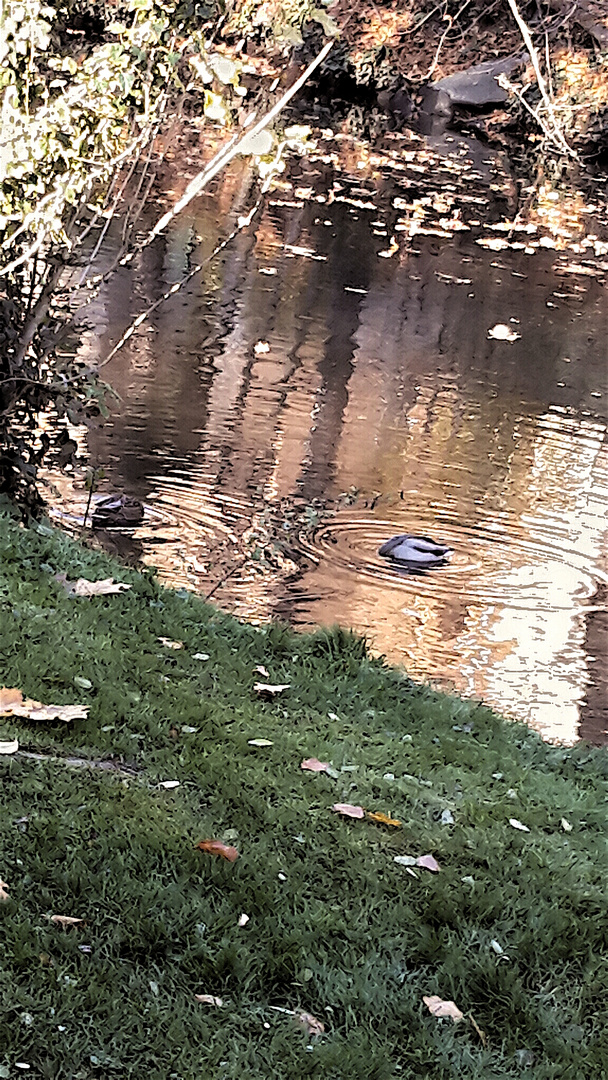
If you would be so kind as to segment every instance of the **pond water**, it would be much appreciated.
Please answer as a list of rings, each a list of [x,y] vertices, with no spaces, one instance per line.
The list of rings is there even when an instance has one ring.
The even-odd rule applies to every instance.
[[[475,696],[557,740],[603,739],[608,725],[605,664],[608,503],[606,279],[608,246],[601,243],[600,208],[575,198],[566,209],[549,194],[543,210],[508,232],[503,222],[514,215],[515,190],[501,156],[463,137],[389,137],[378,150],[326,133],[315,155],[292,165],[256,217],[219,256],[206,262],[215,245],[249,209],[251,178],[245,163],[234,169],[215,192],[200,198],[131,266],[114,275],[87,308],[83,356],[103,361],[131,320],[175,283],[184,281],[105,367],[104,374],[119,395],[108,423],[87,435],[92,464],[107,469],[99,493],[122,490],[145,501],[145,521],[135,531],[102,535],[109,547],[157,566],[164,582],[197,590],[240,617],[259,623],[276,616],[300,628],[339,623],[367,634],[372,648],[420,679]],[[384,539],[401,532],[426,534],[449,544],[455,552],[447,566],[417,575],[397,570],[376,553]],[[56,511],[82,513],[86,492],[59,479]],[[199,166],[195,142],[173,179],[172,202]]]

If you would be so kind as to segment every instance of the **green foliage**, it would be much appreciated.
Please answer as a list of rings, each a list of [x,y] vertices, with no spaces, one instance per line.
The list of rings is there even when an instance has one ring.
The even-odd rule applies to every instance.
[[[521,725],[508,724],[482,705],[439,694],[372,659],[360,639],[338,630],[299,636],[283,627],[245,627],[189,594],[162,590],[155,581],[73,544],[44,525],[27,531],[6,513],[0,516],[0,649],[3,681],[45,702],[89,703],[90,717],[69,727],[5,720],[0,739],[18,737],[23,748],[46,758],[0,757],[1,875],[11,899],[0,906],[3,940],[0,1069],[22,1060],[47,1077],[221,1078],[351,1080],[522,1080],[606,1080],[605,881],[608,762],[605,751],[548,746]],[[128,593],[91,600],[68,598],[53,577],[60,571],[93,579],[111,576],[134,584]],[[346,822],[330,812],[334,801],[354,802],[399,817],[403,828],[391,831],[368,821]],[[485,1045],[470,1021],[436,1020],[421,1003],[424,993],[452,999],[485,1035]],[[290,689],[274,701],[263,702],[251,691],[259,663]],[[232,866],[192,848],[207,836],[237,845],[240,859]],[[442,870],[411,877],[393,857],[433,852]],[[325,1036],[312,1040],[277,1007],[310,1012],[326,1025]],[[302,772],[299,762],[310,755],[331,762],[338,777]],[[64,932],[45,918],[52,913],[85,918],[82,928]],[[199,1005],[195,993],[221,996],[224,1006]],[[178,652],[161,646],[160,635],[185,642]],[[512,829],[509,817],[525,821],[529,834]],[[156,786],[167,778],[181,781],[173,792]],[[261,749],[248,742],[262,736],[273,743]],[[447,808],[454,823],[441,824]]]

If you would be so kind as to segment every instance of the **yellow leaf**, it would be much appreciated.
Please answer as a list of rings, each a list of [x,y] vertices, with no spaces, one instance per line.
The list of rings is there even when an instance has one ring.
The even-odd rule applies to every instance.
[[[390,826],[397,827],[401,827],[401,822],[381,812],[367,812],[367,817],[374,822]]]

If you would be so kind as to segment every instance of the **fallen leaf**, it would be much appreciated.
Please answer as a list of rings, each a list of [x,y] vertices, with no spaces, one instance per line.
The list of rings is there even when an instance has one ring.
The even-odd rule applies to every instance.
[[[294,1014],[296,1019],[304,1028],[307,1034],[314,1037],[323,1034],[325,1030],[324,1024],[318,1020],[311,1014],[304,1012]]]
[[[167,790],[171,790],[177,788],[181,783],[177,780],[168,780],[159,782],[158,787]]]
[[[230,862],[235,862],[238,857],[238,853],[237,849],[218,840],[209,839],[198,842],[194,847],[199,849],[207,853],[220,856]]]
[[[204,994],[195,994],[193,999],[197,1002],[210,1005],[217,1006],[223,1006],[223,999],[212,995]]]
[[[177,650],[184,648],[183,642],[179,641],[175,641],[165,637],[160,636],[158,639],[165,647]]]
[[[445,825],[454,823],[454,817],[449,809],[442,810],[441,819],[441,824]]]
[[[301,769],[314,772],[325,772],[329,765],[329,763],[320,761],[316,758],[304,759],[301,763]]]
[[[431,854],[419,857],[416,861],[416,866],[427,869],[433,872],[440,872],[440,866],[433,856]]]
[[[256,683],[253,688],[260,696],[270,698],[290,687],[290,684],[278,684]]]
[[[504,950],[500,944],[495,938],[490,941],[490,946],[497,955],[501,956],[505,956]]]
[[[116,582],[113,578],[109,578],[96,581],[90,581],[81,577],[75,581],[68,581],[66,573],[55,575],[55,580],[63,586],[68,595],[79,597],[91,597],[97,595],[102,595],[117,594],[132,588],[132,584],[120,582]]]
[[[530,832],[530,830],[525,824],[521,823],[518,819],[510,818],[508,823],[515,829],[524,832]]]
[[[6,890],[10,887],[0,879],[0,902],[4,902],[10,899],[8,892]]]
[[[367,818],[377,823],[395,827],[401,827],[401,822],[381,812],[367,812]]]
[[[270,353],[270,346],[268,342],[264,341],[258,341],[254,346],[254,353],[257,355],[262,355]]]
[[[336,803],[332,806],[332,810],[335,812],[345,816],[357,819],[361,819],[365,817],[365,812],[362,807],[349,804]]]
[[[262,665],[259,665],[254,668],[254,670],[268,680],[270,678],[270,674],[266,668]]]
[[[481,1041],[483,1046],[485,1047],[487,1041],[485,1033],[480,1029],[473,1016],[469,1013],[468,1018],[471,1024],[478,1035]]]
[[[259,747],[265,747],[272,746],[273,742],[271,740],[263,739],[252,739],[248,741],[248,745]]]
[[[238,927],[245,927],[250,920],[250,916],[245,913],[242,913],[238,921]]]
[[[408,867],[417,866],[435,872],[439,872],[441,867],[432,855],[427,855],[418,857],[414,857],[409,855],[400,855],[394,857],[394,861],[399,864]]]
[[[19,745],[18,740],[11,741],[0,742],[0,755],[9,755],[14,753],[18,751]]]
[[[67,916],[59,915],[49,915],[51,916],[46,916],[50,921],[65,928],[66,927],[74,926],[82,923],[84,919]]]
[[[561,818],[561,825],[563,830],[567,832],[571,832],[573,827],[566,818]],[[0,751],[1,752],[10,752],[8,751]]]
[[[435,995],[430,996],[423,996],[423,1001],[427,1006],[432,1015],[436,1017],[451,1017],[456,1022],[462,1019],[464,1014],[458,1008],[453,1001],[445,1001]]]
[[[76,719],[87,718],[90,707],[79,705],[45,705],[31,699],[24,699],[21,691],[15,688],[4,688],[0,689],[0,715],[6,716],[11,715],[22,717],[34,720],[47,720],[60,719],[66,722]]]
[[[199,661],[206,661],[210,659],[210,658],[209,654],[205,653],[195,653],[192,658]]]

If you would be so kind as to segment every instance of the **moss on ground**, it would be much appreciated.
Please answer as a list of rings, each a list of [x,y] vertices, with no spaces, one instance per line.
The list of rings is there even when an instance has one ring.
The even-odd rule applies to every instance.
[[[482,705],[437,693],[369,656],[364,642],[340,629],[299,636],[277,625],[262,630],[242,625],[191,595],[162,589],[150,574],[126,569],[43,525],[25,529],[5,505],[0,508],[0,682],[44,703],[88,703],[90,718],[69,724],[1,720],[0,739],[19,738],[20,753],[1,757],[0,875],[11,897],[2,906],[0,1077],[24,1075],[71,1080],[141,1078],[147,1080],[301,1080],[386,1080],[399,1077],[432,1080],[604,1080],[608,1077],[606,851],[607,754],[602,749],[553,747]],[[128,593],[90,599],[70,598],[53,575],[95,579],[113,576],[134,586]],[[334,815],[334,802],[354,803],[399,818],[401,829]],[[455,1001],[466,1017],[459,1023],[431,1016],[421,998],[432,994]],[[192,846],[206,836],[237,846],[240,858],[231,865]],[[394,856],[434,854],[440,873],[397,864]],[[325,1024],[325,1034],[314,1038],[285,1010],[309,1012]],[[290,686],[268,702],[252,689],[256,679]],[[331,764],[334,775],[303,772],[299,763],[311,755]],[[83,918],[83,925],[66,931],[47,919],[52,913]],[[196,1003],[194,994],[221,996],[222,1006]],[[184,642],[179,651],[161,644],[160,637]],[[158,782],[176,779],[181,786],[167,791]]]

